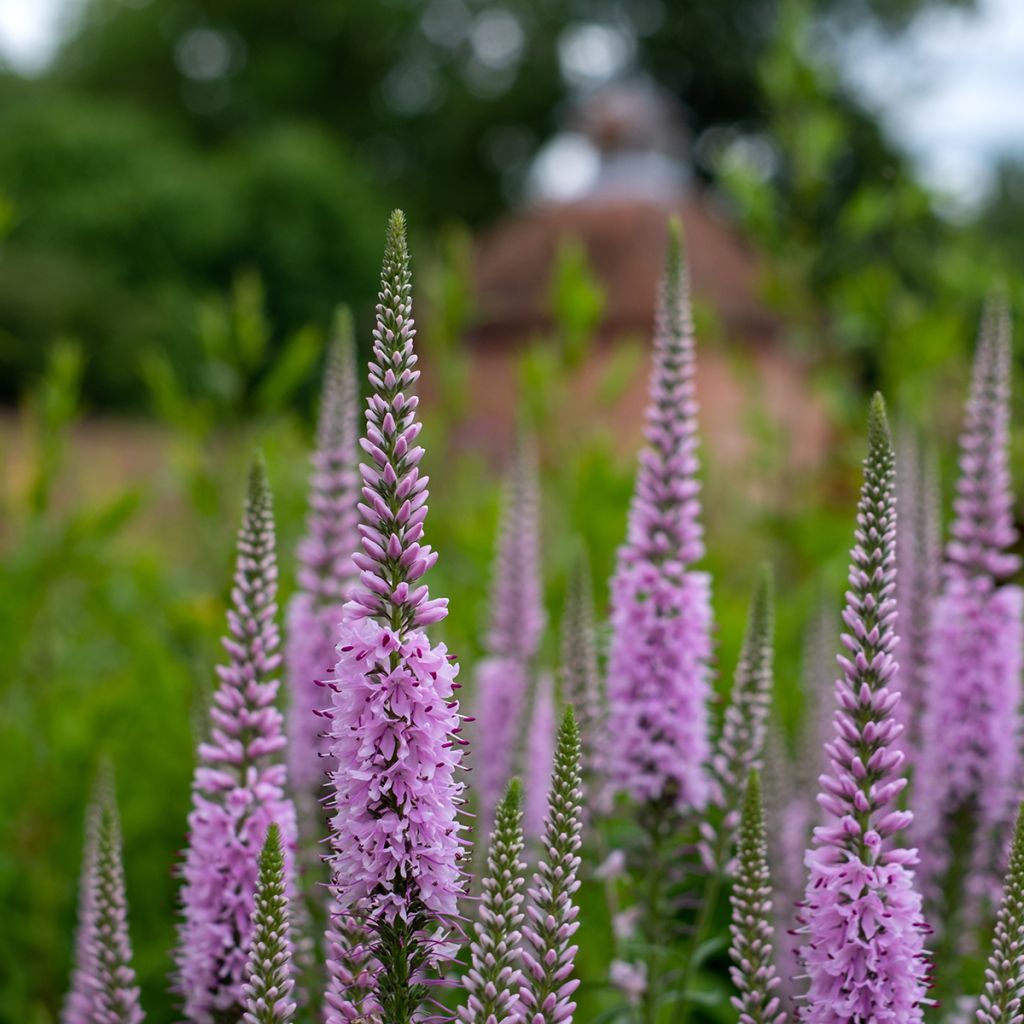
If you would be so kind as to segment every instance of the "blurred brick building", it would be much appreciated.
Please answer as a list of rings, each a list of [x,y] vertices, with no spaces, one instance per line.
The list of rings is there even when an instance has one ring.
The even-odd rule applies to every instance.
[[[596,391],[611,363],[615,346],[627,337],[644,338],[648,355],[656,291],[663,263],[667,221],[674,215],[681,217],[699,324],[699,388],[702,433],[717,458],[741,459],[750,445],[748,409],[755,402],[786,437],[794,467],[817,464],[829,439],[828,419],[812,397],[803,363],[780,344],[781,324],[758,296],[761,271],[756,255],[733,226],[708,202],[690,179],[686,135],[671,103],[643,84],[609,86],[587,97],[573,114],[567,138],[588,158],[575,195],[546,195],[541,181],[534,201],[478,237],[473,256],[475,314],[470,339],[470,415],[466,428],[474,442],[500,454],[514,432],[518,384],[517,361],[525,346],[552,334],[551,283],[559,247],[571,239],[583,247],[590,268],[605,290],[605,305],[592,353],[578,372],[571,413],[580,423],[599,417],[629,449],[639,443],[648,367],[641,367],[612,409],[597,408]]]

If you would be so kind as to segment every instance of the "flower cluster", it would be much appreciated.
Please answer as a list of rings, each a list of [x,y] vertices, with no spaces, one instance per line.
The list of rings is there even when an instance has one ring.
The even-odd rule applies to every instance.
[[[344,1024],[371,1019],[382,1009],[373,994],[379,966],[373,952],[373,942],[360,915],[341,910],[333,897],[328,906],[328,924],[325,938],[326,982],[324,1024]]]
[[[286,653],[289,699],[287,724],[289,781],[296,796],[304,834],[319,839],[322,834],[321,816],[316,808],[327,770],[322,761],[329,748],[320,711],[327,702],[321,682],[333,667],[337,625],[357,572],[351,558],[358,545],[357,508],[359,478],[357,470],[358,392],[351,313],[345,308],[338,311],[334,336],[326,361],[310,488],[306,533],[298,548],[298,589],[289,606]]]
[[[271,824],[261,853],[252,922],[252,936],[246,970],[246,982],[243,988],[246,1024],[290,1024],[296,1008],[292,995],[294,987],[288,893],[280,830],[276,824]]]
[[[612,588],[612,642],[609,659],[610,732],[616,737],[615,785],[641,802],[671,801],[682,810],[703,808],[709,792],[704,768],[709,756],[708,715],[712,620],[709,577],[690,568],[703,554],[698,477],[694,341],[688,284],[678,228],[671,235],[667,267],[659,299],[646,430],[647,446],[641,453],[626,542],[620,550]]]
[[[86,832],[72,985],[62,1015],[62,1024],[141,1024],[143,1017],[132,961],[132,950],[128,932],[121,832],[111,773],[105,768],[98,781],[96,796],[87,813]]]
[[[217,670],[221,681],[211,703],[209,740],[199,745],[199,761],[193,781],[189,844],[181,871],[183,918],[179,929],[177,989],[184,999],[186,1016],[199,1024],[210,1024],[222,1013],[237,1013],[243,1001],[246,959],[251,937],[259,854],[270,824],[277,823],[284,844],[286,883],[291,887],[291,857],[296,841],[295,810],[286,793],[286,770],[280,759],[285,743],[281,715],[275,706],[279,685],[275,674],[280,665],[276,597],[277,579],[272,502],[263,461],[257,460],[250,473],[248,495],[237,545],[237,557],[228,618],[229,634],[223,641],[230,662]]]
[[[934,610],[928,670],[928,689],[917,774],[928,783],[919,787],[917,841],[923,853],[922,871],[929,896],[939,892],[949,871],[956,877],[971,868],[974,885],[991,886],[986,894],[997,897],[1018,791],[1021,767],[1020,740],[1021,671],[1024,660],[1024,590],[1001,582],[1018,567],[1018,558],[1008,550],[1015,540],[1008,462],[1009,377],[1010,343],[1007,311],[996,303],[988,309],[980,337],[960,447],[960,469],[942,590]],[[970,859],[969,863],[953,864],[952,835]],[[966,827],[969,836],[956,835]]]
[[[731,900],[730,954],[733,964],[730,973],[738,994],[731,1000],[740,1014],[740,1024],[785,1024],[787,1016],[775,991],[780,985],[773,959],[774,930],[772,921],[771,886],[759,774],[755,768],[748,778],[739,832],[737,867]]]
[[[335,674],[337,681],[332,712],[332,753],[337,762],[332,839],[335,851],[332,864],[338,907],[344,911],[360,903],[373,917],[406,918],[418,904],[437,917],[455,917],[462,884],[459,866],[461,843],[456,814],[461,785],[455,778],[461,752],[450,737],[460,721],[452,702],[456,669],[443,644],[432,646],[422,630],[409,630],[402,636],[372,619],[357,618],[344,623]]]
[[[330,711],[332,891],[338,911],[358,915],[373,937],[377,1000],[387,1021],[405,1024],[415,1016],[425,995],[424,974],[442,953],[439,934],[456,915],[463,888],[460,810],[463,786],[456,776],[461,765],[460,712],[454,696],[457,667],[443,644],[432,645],[424,629],[447,615],[447,600],[431,598],[422,578],[437,559],[423,539],[429,480],[418,468],[424,451],[418,444],[417,397],[411,392],[418,379],[404,215],[396,211],[389,223],[373,339],[363,451],[359,533],[362,550],[352,556],[360,574],[340,625]]]
[[[522,952],[525,970],[520,995],[523,1006],[521,1016],[534,1024],[560,1024],[571,1021],[575,1005],[571,997],[580,983],[573,975],[577,948],[571,941],[579,926],[578,911],[574,898],[580,884],[578,879],[581,824],[580,745],[578,728],[571,708],[567,708],[559,727],[543,845],[544,854],[529,890],[530,901],[523,933],[527,943]]]
[[[470,944],[470,963],[462,984],[468,994],[467,1003],[458,1009],[458,1018],[465,1024],[477,1024],[490,1021],[494,1024],[513,1024],[520,1019],[519,991],[521,979],[519,945],[522,924],[523,876],[526,866],[521,857],[524,846],[521,805],[523,797],[518,779],[513,779],[498,807],[490,842],[478,921],[475,925],[475,938]]]
[[[821,778],[820,803],[827,822],[814,831],[814,847],[807,855],[809,875],[802,915],[802,957],[808,980],[807,1004],[802,1019],[809,1024],[910,1024],[921,1021],[927,998],[928,975],[920,897],[914,888],[912,870],[917,852],[896,846],[892,840],[910,824],[912,816],[894,806],[907,781],[901,773],[903,755],[896,745],[901,729],[892,712],[900,696],[889,687],[895,673],[895,537],[894,458],[882,399],[877,395],[871,409],[869,444],[851,562],[842,641],[847,653],[839,658],[843,673],[835,688],[839,706],[834,718],[834,737],[826,746],[831,768]]]
[[[1024,1017],[1024,808],[1018,814],[1004,893],[996,924],[992,948],[985,971],[985,987],[976,1015],[978,1024],[1018,1024]]]

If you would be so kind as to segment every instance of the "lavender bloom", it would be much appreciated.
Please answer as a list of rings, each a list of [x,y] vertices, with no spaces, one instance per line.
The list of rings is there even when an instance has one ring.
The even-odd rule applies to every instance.
[[[897,454],[897,499],[900,510],[897,531],[897,603],[901,611],[901,653],[896,685],[902,697],[896,708],[897,716],[905,729],[903,743],[909,758],[913,759],[920,742],[921,719],[927,687],[927,666],[933,606],[939,591],[939,569],[941,565],[941,530],[937,474],[934,460],[920,450],[916,436],[908,430],[901,434]]]
[[[206,1024],[241,1015],[247,951],[250,944],[259,852],[271,822],[279,824],[285,851],[286,876],[291,886],[291,855],[296,839],[295,811],[286,793],[286,770],[279,757],[285,744],[281,715],[275,706],[279,683],[275,674],[280,665],[279,634],[275,620],[277,579],[272,498],[261,459],[252,466],[242,525],[238,536],[236,568],[228,613],[229,634],[223,641],[229,663],[217,670],[221,682],[213,698],[209,741],[200,744],[193,784],[189,845],[182,870],[183,919],[179,926],[176,989],[184,998],[185,1014],[193,1021]]]
[[[62,1014],[63,1024],[141,1024],[143,1017],[132,961],[132,951],[128,930],[121,833],[111,773],[104,768],[98,781],[96,796],[87,814],[85,847],[72,987]]]
[[[519,1020],[519,990],[521,979],[519,946],[523,914],[521,910],[523,879],[526,866],[521,857],[524,845],[521,808],[522,794],[519,780],[513,779],[497,809],[494,829],[491,836],[478,921],[475,925],[475,938],[470,945],[470,967],[463,979],[463,986],[468,994],[467,1005],[458,1007],[457,1016],[464,1024],[513,1024]]]
[[[581,822],[580,751],[579,733],[571,707],[566,709],[558,731],[553,777],[543,843],[545,853],[529,890],[528,923],[522,930],[527,943],[522,952],[526,979],[519,992],[523,1005],[519,1017],[530,1024],[570,1024],[575,1006],[571,996],[580,983],[573,976],[576,947],[571,940],[578,927],[578,908],[572,899],[580,884],[578,878]]]
[[[569,575],[562,625],[562,695],[565,703],[572,705],[578,718],[582,747],[584,788],[591,809],[603,814],[610,809],[605,781],[609,763],[606,709],[598,659],[591,576],[586,551],[580,548]]]
[[[328,700],[319,682],[333,665],[337,623],[342,619],[342,607],[357,576],[351,556],[358,546],[357,509],[359,478],[357,471],[358,398],[352,320],[349,310],[343,307],[337,312],[334,337],[328,352],[323,381],[316,449],[313,455],[306,533],[298,548],[298,589],[289,606],[286,652],[287,673],[290,696],[287,720],[289,781],[296,796],[303,835],[318,838],[324,833],[318,803],[326,772],[322,760],[328,749],[323,718],[319,714]]]
[[[695,355],[688,282],[682,255],[679,228],[674,224],[670,236],[667,266],[659,300],[646,427],[647,447],[641,452],[626,544],[620,549],[612,587],[612,640],[609,664],[610,733],[616,740],[615,787],[642,802],[668,801],[682,810],[704,807],[709,791],[704,767],[709,757],[707,701],[710,695],[711,624],[710,578],[689,568],[703,553],[699,495],[695,385]]]
[[[245,1005],[244,1021],[248,1024],[290,1024],[297,1006],[291,997],[294,987],[289,911],[289,899],[284,855],[279,827],[271,823],[260,856],[251,931],[252,936],[246,968],[246,982],[243,989]]]
[[[97,782],[97,792],[87,808],[85,818],[84,841],[80,876],[71,986],[65,998],[61,1013],[61,1024],[90,1024],[92,1001],[92,978],[95,972],[94,942],[95,912],[93,905],[93,893],[98,854],[100,798],[108,769],[104,764]]]
[[[936,893],[949,877],[971,876],[972,897],[986,895],[997,901],[1022,766],[1019,748],[1024,595],[1019,587],[1001,583],[1019,564],[1008,550],[1015,540],[1008,461],[1010,336],[1008,316],[1001,304],[989,307],[980,335],[960,448],[960,470],[942,591],[935,608],[919,774],[928,783],[919,787],[917,841],[927,855],[921,867],[928,893]],[[955,834],[973,864],[952,856],[950,834]],[[947,923],[957,907],[944,907]]]
[[[328,977],[325,995],[325,1024],[363,1024],[378,1015],[381,1008],[374,995],[379,964],[373,954],[372,940],[359,916],[342,911],[332,898],[328,910],[328,926],[325,938],[326,964]]]
[[[479,796],[478,815],[485,830],[490,826],[495,808],[510,777],[524,766],[517,764],[525,723],[532,665],[544,626],[539,540],[539,491],[536,453],[531,443],[521,436],[506,476],[495,566],[490,627],[487,640],[487,656],[478,665],[476,675],[478,748],[485,753],[475,766]]]
[[[739,831],[738,864],[731,897],[730,956],[733,962],[730,972],[733,983],[739,993],[730,1000],[740,1015],[740,1024],[785,1024],[787,1016],[775,991],[781,985],[773,960],[772,888],[767,856],[767,846],[758,772],[755,768],[749,775]]]
[[[838,658],[844,672],[835,689],[839,707],[834,718],[834,739],[826,746],[831,768],[821,776],[820,802],[827,822],[814,831],[814,848],[807,853],[809,876],[801,919],[803,942],[800,953],[810,985],[802,1020],[810,1024],[918,1024],[927,1004],[928,975],[920,897],[912,884],[916,851],[894,846],[893,839],[911,822],[912,815],[893,806],[907,781],[901,774],[903,755],[896,745],[901,731],[892,711],[900,696],[889,688],[897,667],[892,653],[896,643],[894,587],[895,538],[894,459],[883,402],[877,394],[870,409],[869,446],[852,553],[842,642],[849,654]]]
[[[1020,1024],[1024,1019],[1024,810],[1018,815],[1002,902],[995,926],[992,949],[986,967],[985,993],[980,997],[976,1018],[979,1024]]]
[[[330,714],[331,753],[333,758],[332,874],[335,899],[340,911],[358,911],[374,936],[374,953],[380,964],[375,993],[390,1024],[407,1024],[425,997],[424,972],[440,957],[438,930],[457,913],[457,900],[463,891],[461,823],[457,820],[464,786],[455,777],[461,763],[459,732],[461,720],[454,693],[457,668],[443,644],[432,645],[423,628],[447,615],[447,600],[431,598],[421,579],[437,558],[423,540],[428,478],[418,470],[422,455],[413,389],[419,375],[413,350],[409,265],[404,216],[396,211],[389,222],[377,312],[363,448],[370,459],[359,466],[363,477],[360,531],[362,550],[353,557],[361,575],[341,622]]]
[[[526,769],[527,773],[524,812],[524,831],[531,841],[539,839],[543,831],[553,767],[556,720],[552,678],[544,672],[538,679],[530,722],[527,744]]]
[[[773,646],[774,618],[771,571],[766,567],[759,581],[752,600],[734,680],[731,701],[726,710],[721,734],[711,761],[711,797],[715,812],[701,823],[701,854],[706,866],[716,872],[728,871],[740,822],[744,779],[763,767],[763,757],[773,678],[774,650]]]

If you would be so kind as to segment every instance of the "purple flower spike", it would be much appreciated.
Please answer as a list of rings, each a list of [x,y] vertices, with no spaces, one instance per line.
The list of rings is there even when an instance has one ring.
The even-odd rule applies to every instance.
[[[709,576],[689,568],[703,555],[699,494],[695,386],[695,355],[689,293],[678,224],[672,226],[666,272],[659,300],[646,427],[647,447],[641,452],[626,544],[620,550],[612,587],[612,640],[609,665],[610,734],[616,738],[615,787],[641,802],[671,801],[682,811],[704,807],[709,791],[704,767],[709,757],[708,722],[712,619]]]
[[[522,794],[518,779],[512,779],[497,810],[495,824],[490,838],[486,875],[483,883],[479,919],[475,926],[475,938],[470,945],[470,966],[462,982],[468,994],[467,1004],[458,1008],[457,1017],[464,1024],[514,1024],[519,1021],[520,955],[519,945],[523,920],[522,905],[523,874],[526,866],[521,857],[524,845],[521,808]]]
[[[1024,655],[1024,594],[1019,587],[1001,582],[1018,567],[1018,559],[1007,550],[1015,541],[1008,459],[1010,334],[1008,316],[1002,304],[991,305],[983,321],[960,448],[960,472],[954,504],[955,516],[946,553],[945,576],[933,619],[922,746],[918,762],[918,817],[915,839],[925,855],[921,870],[929,896],[942,890],[945,878],[970,874],[969,917],[975,916],[982,895],[997,904],[1022,769],[1019,745],[1022,659]],[[954,833],[973,863],[953,857],[949,839]],[[958,908],[953,904],[942,908],[948,925]]]
[[[276,824],[271,824],[260,856],[251,932],[252,936],[246,970],[244,1021],[248,1024],[291,1024],[297,1006],[292,997],[295,985],[292,962],[293,955],[289,916],[289,899],[284,856],[280,832]]]
[[[371,934],[378,967],[375,996],[389,1024],[409,1024],[426,996],[426,973],[446,952],[440,943],[464,889],[460,811],[464,785],[455,778],[461,765],[460,712],[454,696],[457,667],[443,644],[432,645],[423,627],[446,616],[446,600],[430,598],[422,578],[437,557],[422,540],[427,509],[427,478],[418,471],[423,449],[418,446],[417,400],[411,390],[419,375],[413,350],[409,263],[404,216],[395,211],[389,223],[370,366],[364,450],[360,532],[363,551],[353,557],[361,573],[340,625],[330,713],[331,755],[335,769],[332,780],[332,887],[338,911],[355,915]]]
[[[363,550],[352,557],[361,575],[348,606],[349,617],[374,617],[399,632],[441,621],[447,614],[447,599],[431,599],[422,578],[438,559],[429,545],[421,544],[426,516],[429,478],[418,469],[425,450],[416,443],[422,427],[416,418],[419,398],[412,392],[420,375],[413,347],[416,330],[412,315],[411,282],[404,215],[396,211],[389,222],[369,371],[370,395],[367,401],[365,433],[359,442],[367,457],[359,466],[362,479],[359,532]]]
[[[523,932],[526,942],[522,952],[524,967],[524,983],[520,990],[522,1005],[520,1019],[531,1024],[570,1024],[576,1004],[571,998],[580,982],[573,976],[576,948],[571,939],[579,927],[578,908],[573,899],[580,885],[578,878],[581,823],[580,750],[579,733],[571,707],[564,712],[558,733],[552,783],[543,842],[544,855],[528,893],[530,900]]]
[[[774,612],[771,570],[766,567],[752,599],[744,637],[734,679],[731,701],[726,710],[722,730],[711,763],[713,814],[709,814],[701,824],[701,854],[707,867],[714,872],[726,872],[730,869],[742,808],[744,780],[754,771],[760,771],[763,766],[764,751],[773,680],[774,645]]]
[[[775,990],[781,985],[773,960],[774,931],[772,913],[772,889],[767,857],[767,846],[758,771],[753,770],[748,778],[739,832],[737,869],[731,897],[730,956],[733,962],[730,972],[733,983],[739,994],[731,1000],[739,1015],[739,1024],[785,1024],[788,1017]]]
[[[270,823],[276,822],[281,830],[289,890],[292,885],[292,854],[296,840],[295,808],[286,794],[286,770],[280,759],[285,742],[281,715],[275,705],[279,685],[275,674],[280,666],[276,597],[277,581],[272,500],[262,459],[253,464],[242,526],[238,538],[236,567],[228,616],[229,634],[223,641],[229,664],[218,668],[220,682],[210,709],[210,739],[199,746],[199,761],[193,781],[189,845],[182,870],[183,919],[179,927],[176,988],[183,997],[186,1016],[198,1024],[211,1024],[223,1014],[237,1017],[242,1011],[246,953],[250,942],[259,857]]]
[[[1024,809],[1018,815],[1002,902],[995,926],[992,948],[985,971],[986,980],[984,993],[980,998],[976,1018],[979,1024],[1020,1024],[1024,1019]]]
[[[814,831],[814,848],[807,853],[809,876],[801,918],[803,943],[800,952],[809,984],[802,1020],[810,1024],[916,1024],[923,1019],[929,976],[920,897],[913,885],[916,851],[898,847],[893,841],[913,817],[895,806],[906,781],[902,774],[903,756],[897,744],[901,729],[892,712],[900,696],[888,686],[895,675],[895,538],[894,459],[883,402],[877,394],[870,409],[869,448],[852,552],[842,642],[847,653],[838,658],[844,674],[835,687],[839,706],[833,721],[834,737],[825,749],[831,763],[818,798],[827,822]]]
[[[357,469],[358,400],[352,320],[349,310],[343,306],[337,313],[334,337],[327,357],[321,399],[316,450],[313,454],[306,533],[298,548],[298,590],[289,605],[286,660],[290,696],[287,720],[289,781],[296,796],[303,836],[318,839],[324,834],[318,803],[327,773],[322,759],[328,750],[324,720],[319,713],[329,701],[321,681],[333,666],[337,624],[357,573],[351,557],[359,545],[358,518],[359,475]]]
[[[141,1024],[143,1017],[132,961],[132,950],[128,932],[121,832],[111,773],[105,765],[98,780],[96,795],[87,813],[86,832],[72,987],[62,1013],[62,1024]]]
[[[325,1024],[356,1024],[374,1020],[382,1008],[373,996],[379,965],[373,954],[372,940],[358,915],[342,912],[333,899],[328,908],[328,926],[325,939],[326,965],[328,980],[325,996]]]
[[[528,438],[520,437],[505,480],[494,575],[490,628],[487,639],[487,655],[476,668],[476,746],[482,753],[474,767],[479,797],[478,815],[483,832],[490,828],[495,809],[511,776],[526,766],[521,765],[521,740],[524,735],[533,664],[545,623],[540,566],[539,524],[539,490],[536,451]]]
[[[537,682],[527,741],[525,805],[524,810],[524,831],[531,841],[539,839],[543,830],[553,769],[556,722],[553,682],[549,673],[542,673]]]

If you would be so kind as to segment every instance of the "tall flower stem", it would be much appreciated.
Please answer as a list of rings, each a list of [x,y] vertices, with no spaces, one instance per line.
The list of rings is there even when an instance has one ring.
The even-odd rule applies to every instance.
[[[410,1024],[426,998],[428,973],[451,952],[446,944],[464,888],[462,823],[458,821],[464,785],[456,777],[461,765],[461,718],[455,694],[457,666],[442,644],[432,644],[424,629],[447,615],[447,600],[431,598],[423,579],[438,557],[423,541],[429,479],[419,471],[424,449],[416,443],[420,433],[414,390],[418,375],[405,218],[397,210],[389,220],[374,333],[364,436],[359,531],[362,550],[352,557],[360,573],[340,626],[330,712],[330,748],[334,763],[331,829],[332,890],[339,913],[358,914],[372,936],[376,997],[385,1024]],[[340,976],[343,965],[331,964],[328,971]]]
[[[730,877],[746,777],[762,768],[773,677],[774,649],[774,603],[771,571],[765,566],[754,592],[734,677],[732,695],[711,764],[712,797],[707,816],[701,825],[701,854],[705,869],[709,872],[679,983],[674,1019],[685,1024],[689,1017],[691,1000],[686,995],[695,975],[697,954],[706,939],[717,908],[723,884]]]
[[[826,822],[815,830],[812,850],[806,855],[809,873],[801,919],[803,943],[799,952],[809,982],[803,1019],[808,1024],[850,1024],[851,1020],[883,1024],[920,1024],[928,1004],[929,966],[924,945],[925,926],[911,868],[916,862],[916,852],[897,843],[914,816],[896,807],[906,783],[899,740],[902,729],[893,712],[900,695],[890,687],[899,668],[893,654],[896,646],[894,455],[882,398],[876,395],[871,407],[868,449],[849,571],[840,662],[842,674],[836,685],[837,708],[833,721],[833,738],[826,746],[830,770],[821,776],[819,800]]]
[[[277,620],[277,570],[272,499],[263,459],[257,458],[251,468],[242,525],[238,535],[236,565],[228,614],[228,634],[223,641],[229,662],[218,669],[220,682],[211,706],[208,739],[199,745],[199,762],[193,779],[192,808],[189,818],[190,840],[182,870],[183,919],[179,928],[176,987],[183,997],[186,1016],[197,1024],[237,1020],[243,1011],[244,956],[250,942],[259,853],[271,821],[281,829],[289,889],[293,885],[292,853],[296,843],[295,809],[286,791],[286,771],[281,759],[285,742],[282,717],[276,706],[280,660]]]
[[[284,858],[279,827],[274,822],[270,827],[260,855],[259,870],[252,923],[252,937],[246,969],[247,982],[244,987],[246,1024],[291,1024],[297,1004],[291,998],[295,984],[293,975],[289,907]]]
[[[548,813],[543,839],[544,855],[533,878],[523,933],[525,941],[522,953],[525,970],[520,995],[523,1006],[520,1018],[534,1024],[571,1024],[575,1004],[571,998],[580,982],[573,976],[577,946],[571,941],[579,926],[578,917],[579,909],[574,898],[579,886],[581,832],[580,741],[573,710],[570,706],[564,713],[558,733]]]
[[[985,971],[985,990],[979,1001],[980,1005],[976,1013],[978,1024],[1019,1024],[1024,1017],[1024,917],[1024,805],[1018,813],[1002,903],[995,925],[992,948]]]
[[[62,1014],[63,1024],[141,1024],[143,1016],[132,960],[132,949],[129,937],[120,823],[115,797],[112,772],[105,764],[97,781],[95,797],[87,815],[86,838],[73,983]]]
[[[769,868],[759,773],[755,768],[748,777],[738,841],[738,861],[731,899],[730,954],[733,964],[730,974],[738,993],[731,1001],[740,1014],[740,1024],[785,1024],[787,1016],[775,991],[780,984],[773,957],[774,929],[772,910],[772,888]]]
[[[479,919],[475,926],[475,938],[470,947],[470,965],[462,984],[468,994],[467,1005],[459,1007],[457,1015],[462,1024],[479,1024],[490,1021],[500,1024],[511,1024],[518,1019],[521,977],[519,946],[524,915],[521,910],[525,865],[521,858],[524,846],[522,800],[522,788],[518,779],[512,779],[497,809],[495,825],[490,838],[485,879],[483,883]]]

